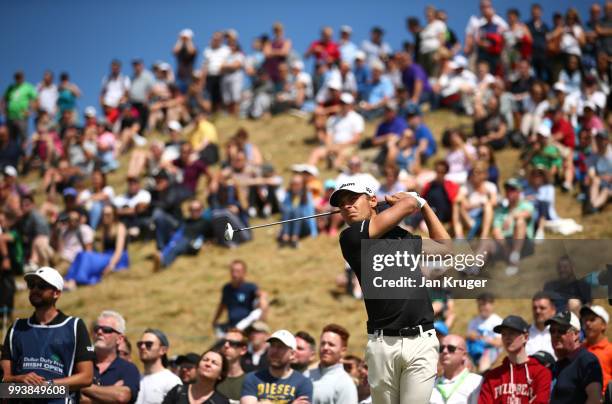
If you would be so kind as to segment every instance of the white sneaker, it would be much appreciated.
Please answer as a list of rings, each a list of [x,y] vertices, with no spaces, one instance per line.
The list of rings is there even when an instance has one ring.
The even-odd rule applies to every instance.
[[[23,269],[25,274],[36,272],[39,267],[38,266],[38,265],[32,262],[28,262],[30,263],[25,264]]]
[[[537,244],[541,244],[545,239],[545,233],[543,227],[543,226],[539,228],[538,229],[535,234],[534,238],[534,242]]]
[[[505,273],[508,277],[516,275],[519,271],[519,270],[518,266],[514,265],[510,265],[505,269]]]
[[[249,207],[247,211],[249,217],[254,218],[257,214],[257,212],[255,208],[253,207]]]

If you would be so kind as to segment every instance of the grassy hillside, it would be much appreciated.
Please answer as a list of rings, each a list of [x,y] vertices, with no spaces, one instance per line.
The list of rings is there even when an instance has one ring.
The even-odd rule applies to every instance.
[[[294,331],[302,329],[317,335],[324,324],[336,321],[351,330],[350,351],[362,355],[365,339],[365,311],[361,302],[346,296],[339,296],[333,280],[343,271],[343,265],[336,239],[325,236],[303,242],[298,250],[278,249],[274,240],[279,228],[268,228],[255,231],[254,241],[233,250],[207,246],[196,257],[181,257],[166,271],[153,275],[151,262],[145,258],[154,251],[154,243],[131,243],[130,248],[131,269],[112,275],[97,286],[85,287],[63,295],[59,303],[60,309],[93,322],[98,313],[105,309],[117,310],[127,318],[129,339],[136,341],[145,327],[159,327],[167,332],[171,341],[171,354],[202,350],[213,341],[211,322],[220,294],[220,287],[228,278],[228,262],[239,257],[249,264],[249,277],[270,293],[272,304],[269,321],[273,329],[282,327]],[[313,135],[313,129],[302,119],[290,115],[254,122],[220,118],[216,122],[222,141],[226,140],[242,125],[250,131],[252,141],[259,145],[265,157],[286,177],[290,174],[289,165],[307,160],[311,147],[304,145],[303,140]],[[581,218],[579,205],[570,196],[559,194],[558,209],[561,216],[575,218],[584,225],[585,231],[576,238],[612,238],[612,229],[609,225],[612,215],[608,212],[602,215]],[[438,138],[444,127],[470,121],[446,112],[436,112],[428,115],[426,120]],[[496,311],[502,316],[515,313],[531,319],[529,300],[499,300]],[[468,321],[476,312],[476,303],[470,300],[457,301],[457,320],[453,331],[464,333]],[[517,169],[517,151],[510,150],[499,153],[498,161],[504,179]],[[124,179],[127,161],[123,160],[122,170],[112,175],[110,181],[117,191],[123,191],[126,185]],[[30,310],[26,292],[19,292],[17,299],[18,315],[25,316]],[[369,123],[367,129],[368,134],[372,134],[376,125]],[[334,177],[338,173],[322,172],[323,177]]]

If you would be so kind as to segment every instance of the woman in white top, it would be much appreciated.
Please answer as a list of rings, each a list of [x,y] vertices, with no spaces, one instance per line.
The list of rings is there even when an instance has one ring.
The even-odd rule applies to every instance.
[[[488,163],[484,161],[480,160],[475,163],[466,185],[462,186],[456,199],[453,205],[453,227],[456,238],[463,238],[472,239],[477,233],[480,229],[482,239],[488,238],[493,219],[494,209],[497,203],[497,188],[494,184],[487,180],[488,176]],[[467,226],[468,232],[467,237],[465,237],[464,226]]]
[[[476,158],[476,149],[470,143],[466,142],[466,135],[457,129],[450,129],[445,131],[442,137],[442,145],[449,150],[445,158],[449,166],[449,171],[445,177],[445,179],[452,181],[462,186],[467,180],[469,171]]]
[[[528,98],[525,99],[525,109],[524,114],[521,120],[521,133],[526,137],[528,137],[535,134],[545,114],[549,110],[550,105],[547,99],[547,86],[540,82],[535,82],[531,87]]]
[[[425,11],[425,16],[427,20],[427,24],[419,34],[421,40],[419,52],[423,61],[423,66],[429,77],[437,76],[439,71],[439,66],[437,63],[437,53],[445,46],[446,24],[440,20],[436,18],[436,11],[434,7],[428,6]]]
[[[227,43],[230,51],[221,66],[222,79],[221,82],[221,89],[223,101],[230,114],[237,115],[239,111],[238,106],[241,100],[244,79],[243,70],[245,61],[245,57],[234,33],[228,32],[226,36]]]

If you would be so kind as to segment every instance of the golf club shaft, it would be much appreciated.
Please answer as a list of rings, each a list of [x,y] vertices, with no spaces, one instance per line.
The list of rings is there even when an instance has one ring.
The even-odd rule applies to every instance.
[[[237,229],[234,231],[236,232],[255,229],[260,228],[277,225],[291,222],[310,219],[339,213],[341,210],[336,210],[334,211],[321,213],[302,217],[298,218],[290,219],[274,222],[258,225]]]
[[[236,232],[255,229],[260,228],[277,225],[286,223],[314,218],[340,213],[340,210],[333,210],[335,211],[321,213],[302,217],[298,218],[290,219],[269,223],[258,225],[237,229],[234,231]],[[379,207],[388,203],[385,201],[380,201],[377,206]]]

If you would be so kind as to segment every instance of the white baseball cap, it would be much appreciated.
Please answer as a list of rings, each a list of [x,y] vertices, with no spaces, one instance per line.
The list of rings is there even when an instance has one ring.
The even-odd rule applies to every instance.
[[[347,33],[351,34],[352,32],[352,28],[350,26],[346,25],[342,25],[340,28],[340,32]]]
[[[295,60],[291,65],[292,68],[300,70],[304,70],[304,65],[303,61],[299,60]]]
[[[365,60],[366,56],[366,53],[362,51],[357,51],[355,54],[355,59],[364,60]]]
[[[84,115],[88,117],[95,117],[97,114],[96,108],[93,106],[87,106],[84,110]]]
[[[334,191],[330,197],[330,205],[335,207],[339,207],[339,200],[341,195],[346,192],[350,192],[358,194],[365,194],[369,196],[375,196],[374,190],[367,185],[363,182],[353,178],[350,182],[346,182],[342,184]]]
[[[551,130],[549,126],[545,123],[541,123],[538,127],[537,132],[537,134],[547,138],[551,136]]]
[[[167,62],[163,62],[159,64],[159,69],[163,71],[168,71],[172,70],[171,66]]]
[[[342,87],[342,84],[340,80],[338,79],[332,79],[328,81],[327,86],[330,89],[340,91]]]
[[[566,94],[569,92],[567,87],[564,82],[556,82],[553,87],[553,90],[561,92]]]
[[[4,171],[3,171],[5,176],[13,177],[17,177],[18,173],[14,166],[10,166],[12,165],[8,165],[4,167]]]
[[[182,130],[182,126],[178,121],[174,120],[173,120],[168,123],[168,128],[174,131],[178,131],[177,132]]]
[[[38,277],[58,290],[63,291],[64,281],[62,277],[57,270],[50,267],[42,267],[33,272],[31,272],[24,275],[24,279],[26,279],[34,277]]]
[[[268,342],[275,339],[281,342],[289,348],[295,351],[297,346],[296,340],[293,334],[286,330],[282,329],[277,331],[276,331],[268,338]]]
[[[353,104],[354,100],[354,99],[353,95],[347,92],[343,93],[342,93],[340,97],[340,101],[345,104]]]
[[[599,317],[607,324],[609,323],[609,315],[605,309],[601,306],[597,305],[592,305],[594,306],[583,306],[580,311],[580,313],[581,317],[588,313],[592,313]]]
[[[462,55],[456,55],[453,59],[453,61],[456,65],[457,67],[466,68],[468,65],[468,61],[466,57]]]
[[[181,30],[179,34],[179,36],[183,37],[187,37],[192,38],[194,34],[194,33],[191,28],[186,28],[182,30]]]

